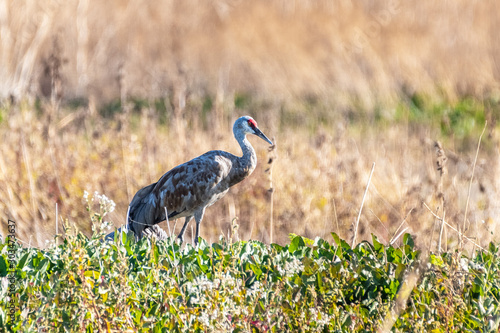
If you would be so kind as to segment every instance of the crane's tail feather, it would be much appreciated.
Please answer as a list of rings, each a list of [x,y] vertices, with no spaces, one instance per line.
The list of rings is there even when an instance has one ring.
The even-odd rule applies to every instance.
[[[157,200],[153,192],[154,186],[157,184],[155,183],[141,189],[136,193],[129,206],[129,211],[127,219],[127,223],[129,227],[135,234],[138,239],[142,238],[142,234],[145,229],[154,225],[157,223],[156,218],[156,205],[153,203]]]

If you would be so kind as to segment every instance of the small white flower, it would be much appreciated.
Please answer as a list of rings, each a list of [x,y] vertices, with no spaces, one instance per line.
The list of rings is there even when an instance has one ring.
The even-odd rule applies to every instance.
[[[92,198],[93,203],[95,201],[99,202],[101,209],[103,209],[108,213],[113,212],[116,206],[115,202],[107,197],[106,195],[100,195],[96,190]],[[87,199],[88,195],[88,191],[84,191],[84,198]]]
[[[198,318],[199,322],[208,327],[210,324],[210,319],[207,313],[206,312],[202,312],[200,316]]]
[[[468,261],[469,263],[468,259],[464,258],[461,258],[460,262],[460,266],[463,271],[467,271],[469,270],[468,267]]]
[[[89,193],[85,190],[84,189],[83,197],[86,201],[88,198]]]

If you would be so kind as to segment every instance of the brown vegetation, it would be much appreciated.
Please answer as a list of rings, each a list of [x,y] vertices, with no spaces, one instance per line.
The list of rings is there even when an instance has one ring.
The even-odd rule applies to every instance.
[[[498,92],[500,77],[500,41],[497,37],[500,26],[498,0],[475,2],[464,0],[450,2],[389,0],[385,1],[217,1],[97,1],[93,0],[63,1],[7,1],[0,6],[1,64],[0,93],[5,96],[11,93],[21,97],[28,93],[40,93],[50,96],[53,65],[58,64],[57,74],[62,81],[57,93],[69,98],[80,97],[108,101],[122,95],[160,97],[176,94],[195,98],[200,95],[217,95],[219,103],[237,92],[247,92],[272,99],[287,100],[293,96],[318,95],[344,107],[361,106],[368,108],[404,93],[415,92],[444,95],[452,99],[464,94],[482,96]]]
[[[346,238],[352,237],[352,226],[357,217],[372,162],[377,163],[360,220],[358,239],[367,238],[372,231],[385,241],[389,241],[405,227],[428,247],[431,241],[437,244],[441,224],[422,204],[427,204],[438,216],[442,216],[442,202],[445,202],[446,220],[456,228],[462,228],[474,155],[472,150],[460,156],[448,150],[447,173],[442,178],[436,164],[436,152],[433,142],[424,138],[439,136],[437,131],[410,131],[403,125],[378,126],[373,129],[365,125],[348,126],[343,120],[335,126],[320,126],[313,131],[298,127],[277,128],[278,121],[270,121],[261,113],[260,127],[278,141],[277,157],[273,162],[273,192],[274,241],[284,243],[291,232],[313,238],[317,236],[328,237],[330,232],[336,232]],[[210,149],[223,149],[239,154],[239,149],[228,126],[217,132],[212,129],[204,131],[200,125],[188,126],[182,141],[175,130],[167,126],[158,126],[158,114],[152,110],[144,109],[129,122],[81,115],[70,122],[66,119],[76,113],[71,113],[60,119],[38,118],[32,108],[19,105],[8,109],[8,117],[2,125],[2,157],[0,161],[0,209],[19,223],[18,237],[26,241],[34,236],[32,244],[39,244],[55,234],[56,202],[60,216],[76,223],[85,231],[90,231],[90,221],[82,198],[84,190],[101,192],[116,202],[118,208],[108,217],[117,227],[125,221],[127,206],[135,192],[143,186],[156,181],[167,170]],[[265,172],[268,160],[267,146],[258,140],[252,140],[258,152],[259,164],[255,172],[244,182],[234,187],[224,199],[208,209],[202,227],[202,236],[215,241],[220,234],[227,234],[233,218],[238,217],[240,237],[269,241],[270,206],[269,179]],[[476,236],[476,226],[480,224],[481,244],[492,236],[498,216],[498,155],[481,153],[475,171],[470,199],[467,223],[468,235]],[[448,236],[455,245],[459,237],[451,230]]]
[[[83,190],[101,192],[116,202],[117,208],[109,217],[118,226],[124,222],[128,204],[137,189],[157,180],[167,170],[212,148],[240,153],[230,131],[232,121],[242,114],[252,114],[266,134],[277,139],[278,145],[272,171],[273,196],[269,191],[267,146],[255,140],[260,162],[251,178],[232,189],[226,198],[207,210],[200,233],[213,241],[222,233],[226,234],[233,218],[238,217],[240,237],[269,241],[270,199],[273,203],[274,242],[285,242],[290,232],[310,237],[326,236],[333,231],[350,239],[372,163],[377,162],[361,217],[358,239],[366,238],[371,231],[387,242],[406,227],[424,246],[436,248],[442,223],[421,203],[425,202],[438,217],[443,217],[443,204],[446,221],[483,244],[494,236],[499,217],[499,167],[495,117],[499,112],[500,52],[498,2],[368,1],[355,4],[350,2],[272,1],[173,1],[163,2],[83,1],[7,2],[0,3],[0,93],[5,99],[1,107],[0,210],[18,222],[18,238],[37,246],[55,234],[56,202],[60,216],[76,223],[85,231],[91,230],[82,198]],[[451,109],[465,96],[495,101],[479,108],[488,120],[488,148],[480,151],[469,195],[469,186],[477,141],[464,146],[458,135],[441,138],[439,125],[449,128],[447,116],[435,123],[414,124],[409,117],[393,121],[402,100],[405,105],[418,93]],[[434,139],[442,139],[448,173],[442,175],[437,168]],[[455,231],[447,228],[442,235],[453,243],[459,240]],[[120,100],[114,112],[107,103]],[[483,125],[479,122],[472,125],[479,134]],[[76,107],[69,107],[78,98],[82,99]],[[378,115],[390,122],[376,122]],[[463,218],[468,200],[468,217]]]

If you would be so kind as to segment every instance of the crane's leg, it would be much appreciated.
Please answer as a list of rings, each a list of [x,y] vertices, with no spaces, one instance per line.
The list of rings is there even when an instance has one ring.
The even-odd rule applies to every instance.
[[[194,218],[195,216],[196,225],[195,242],[195,247],[198,243],[199,233],[200,225],[201,221],[202,221],[205,209],[204,206],[202,209],[196,212],[195,213]]]
[[[187,226],[192,218],[192,216],[188,216],[185,218],[185,222],[178,236],[179,240],[180,239],[182,243],[184,239],[184,234],[187,227]]]

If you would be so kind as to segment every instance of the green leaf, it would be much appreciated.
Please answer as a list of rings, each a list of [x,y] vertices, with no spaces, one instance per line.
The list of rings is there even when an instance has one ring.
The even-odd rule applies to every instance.
[[[403,243],[404,245],[408,245],[412,248],[414,248],[414,242],[412,237],[409,233],[405,233],[403,237]]]
[[[313,259],[306,257],[305,256],[302,260],[302,264],[304,265],[303,273],[307,275],[311,275],[315,273],[315,262]]]
[[[296,236],[292,241],[290,244],[288,249],[290,253],[293,253],[299,249],[304,247],[305,245],[304,241],[301,236]]]
[[[40,274],[44,274],[46,271],[49,265],[49,260],[45,258],[40,263],[37,268],[38,268],[38,273]]]
[[[158,303],[154,303],[147,312],[147,316],[151,317],[152,316],[156,316],[158,311],[159,305]]]
[[[262,270],[257,266],[259,265],[251,264],[250,263],[250,267],[252,271],[253,271],[257,278],[258,279],[262,274]]]
[[[155,241],[152,245],[152,249],[151,249],[153,253],[153,263],[157,265],[159,261],[159,253],[158,246],[157,246]]]
[[[134,311],[134,322],[138,325],[140,325],[141,321],[142,314],[141,310],[138,309]]]
[[[0,255],[0,277],[5,277],[7,274],[7,263],[2,255],[1,257]]]
[[[339,237],[336,233],[331,233],[332,236],[338,248],[339,247],[340,247],[346,250],[351,250],[351,246],[345,241]]]
[[[279,252],[282,252],[284,248],[284,247],[278,244],[274,243],[273,243],[269,245],[271,246],[271,247]]]
[[[306,245],[311,246],[313,246],[315,243],[315,241],[306,237],[301,236],[303,237],[302,238]]]
[[[321,274],[321,273],[318,272],[316,275],[317,278],[316,281],[318,287],[318,291],[321,293],[323,293],[324,292],[323,281]]]
[[[339,236],[335,233],[332,232],[331,234],[337,246],[341,246],[341,240]]]
[[[94,279],[94,280],[98,280],[100,276],[100,273],[98,271],[92,270],[88,270],[84,272],[84,276],[86,277],[90,277]]]
[[[30,255],[30,254],[28,251],[20,260],[17,266],[18,269],[22,270],[24,267],[28,258]]]
[[[202,260],[203,259],[199,257],[201,256],[198,256],[196,257],[198,266],[204,273],[206,273],[208,269],[208,265],[205,265]]]
[[[441,267],[443,267],[444,266],[444,262],[442,258],[433,254],[430,255],[430,260],[431,264]]]
[[[398,280],[391,280],[390,285],[389,283],[389,288],[391,296],[395,296],[397,292],[399,285],[400,284]]]
[[[397,263],[397,266],[395,272],[395,276],[397,279],[401,279],[403,276],[406,269],[406,267],[405,265],[401,263]]]
[[[377,235],[372,234],[372,239],[373,245],[375,252],[379,253],[383,252],[385,248],[384,248],[383,244],[379,242],[377,237],[375,236]]]
[[[492,242],[490,242],[489,245],[489,252],[492,252],[490,253],[495,254],[497,251],[497,249],[494,243]]]

